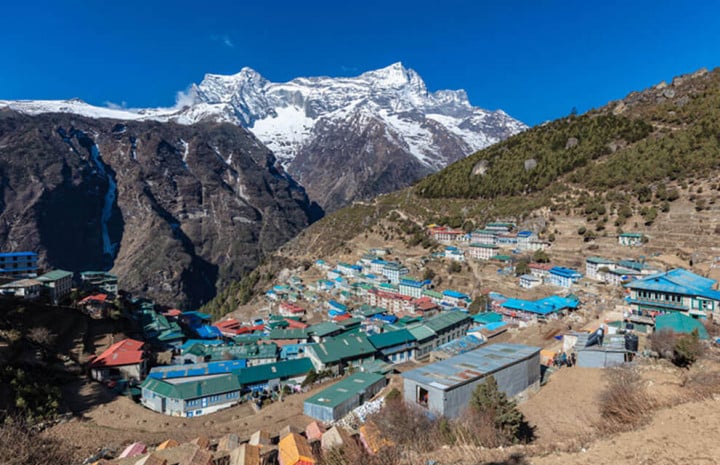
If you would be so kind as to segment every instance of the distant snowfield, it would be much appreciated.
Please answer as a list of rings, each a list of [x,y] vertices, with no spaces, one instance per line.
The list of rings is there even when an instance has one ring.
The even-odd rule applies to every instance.
[[[445,154],[447,145],[437,139],[450,139],[468,155],[525,129],[525,125],[501,111],[490,111],[471,106],[464,90],[442,90],[430,93],[420,75],[399,63],[384,68],[367,72],[355,77],[304,77],[281,83],[272,83],[250,68],[244,68],[237,74],[228,76],[208,74],[200,84],[191,86],[183,101],[184,105],[170,108],[118,109],[93,106],[77,99],[61,101],[16,101],[0,100],[0,109],[6,107],[23,114],[70,113],[95,118],[108,118],[127,121],[140,120],[170,121],[186,125],[203,121],[228,122],[246,127],[271,150],[285,167],[289,166],[300,149],[318,136],[318,124],[324,122],[338,127],[352,120],[354,129],[361,132],[371,121],[382,121],[386,126],[386,138],[406,148],[408,152],[423,164],[436,170],[442,168],[459,154]]]

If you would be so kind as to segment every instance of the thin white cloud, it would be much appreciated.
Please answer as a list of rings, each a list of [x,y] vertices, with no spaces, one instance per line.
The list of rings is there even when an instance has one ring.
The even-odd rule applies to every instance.
[[[221,43],[225,46],[229,48],[234,48],[235,46],[234,42],[232,40],[228,34],[213,34],[210,36],[210,40]]]
[[[122,102],[118,104],[110,101],[106,101],[103,103],[105,107],[116,110],[124,110],[128,109],[126,101],[122,101]]]
[[[194,86],[189,86],[186,90],[177,92],[175,102],[175,108],[181,109],[187,106],[190,106],[197,102],[197,94]]]

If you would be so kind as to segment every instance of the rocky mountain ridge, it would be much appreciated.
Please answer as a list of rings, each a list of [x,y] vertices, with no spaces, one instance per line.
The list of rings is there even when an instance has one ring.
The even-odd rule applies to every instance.
[[[306,188],[311,198],[329,212],[356,200],[365,199],[405,187],[420,178],[472,153],[526,129],[525,125],[500,110],[490,111],[472,106],[464,90],[441,90],[430,93],[420,75],[397,62],[385,68],[366,72],[355,77],[304,77],[281,83],[270,82],[252,69],[244,68],[234,76],[207,74],[199,84],[192,85],[178,106],[168,109],[144,109],[131,111],[93,107],[80,101],[34,101],[20,102],[0,101],[0,105],[25,113],[65,112],[127,120],[152,120],[191,124],[198,122],[230,122],[247,128],[272,150],[285,169]]]
[[[93,119],[71,114],[24,115],[0,109],[0,242],[3,250],[38,250],[42,265],[72,270],[109,269],[118,274],[123,288],[163,302],[187,308],[197,306],[212,298],[221,285],[252,270],[267,254],[305,228],[311,220],[311,205],[303,189],[279,168],[272,153],[248,131],[235,125],[208,123],[188,125],[150,121],[125,121]]]

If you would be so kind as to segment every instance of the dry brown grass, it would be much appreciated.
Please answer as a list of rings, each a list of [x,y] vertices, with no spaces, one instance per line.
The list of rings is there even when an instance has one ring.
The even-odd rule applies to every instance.
[[[57,441],[49,439],[40,439],[37,433],[23,421],[19,419],[6,419],[5,423],[0,425],[0,462],[4,465],[29,465],[68,464],[72,463],[73,457],[72,452],[68,446]]]
[[[606,388],[600,396],[600,407],[601,419],[597,427],[604,432],[612,432],[627,431],[647,422],[652,412],[657,406],[657,402],[648,395],[645,384],[640,375],[636,370],[630,367],[620,367],[608,370],[608,383]]]

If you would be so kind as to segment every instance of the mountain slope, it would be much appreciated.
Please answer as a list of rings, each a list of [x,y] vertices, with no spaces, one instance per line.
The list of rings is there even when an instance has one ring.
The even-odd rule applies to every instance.
[[[38,250],[44,265],[72,270],[111,269],[120,276],[121,287],[161,301],[184,306],[196,306],[212,298],[219,286],[252,270],[262,258],[308,225],[310,207],[305,191],[277,168],[274,157],[250,132],[231,124],[178,125],[171,123],[94,119],[64,114],[23,115],[0,109],[0,249],[5,250]]]
[[[368,237],[415,247],[423,236],[423,226],[434,223],[472,229],[492,220],[502,219],[515,222],[549,240],[561,233],[572,248],[563,252],[568,260],[577,259],[580,248],[592,246],[595,239],[607,245],[625,228],[646,233],[653,238],[644,248],[645,253],[662,253],[707,264],[716,254],[720,189],[720,68],[710,72],[702,70],[653,87],[579,116],[572,115],[531,129],[469,156],[422,180],[412,187],[343,208],[310,226],[271,257],[255,276],[274,275],[279,269],[296,267],[313,258],[335,259],[338,255],[356,253],[355,247]],[[241,294],[223,293],[220,306],[247,301],[247,281]],[[270,284],[261,280],[256,289]]]
[[[465,92],[444,90],[429,92],[420,75],[399,63],[350,78],[311,77],[294,79],[283,83],[272,83],[250,68],[244,68],[237,74],[228,76],[208,74],[200,84],[191,86],[184,106],[166,109],[120,110],[93,107],[76,100],[60,102],[44,101],[12,102],[0,101],[0,105],[25,113],[64,112],[128,120],[154,120],[190,124],[201,121],[228,122],[248,128],[273,151],[284,168],[305,187],[312,198],[329,212],[358,199],[366,199],[407,186],[416,180],[474,152],[526,129],[525,125],[501,111],[488,111],[471,105]]]

